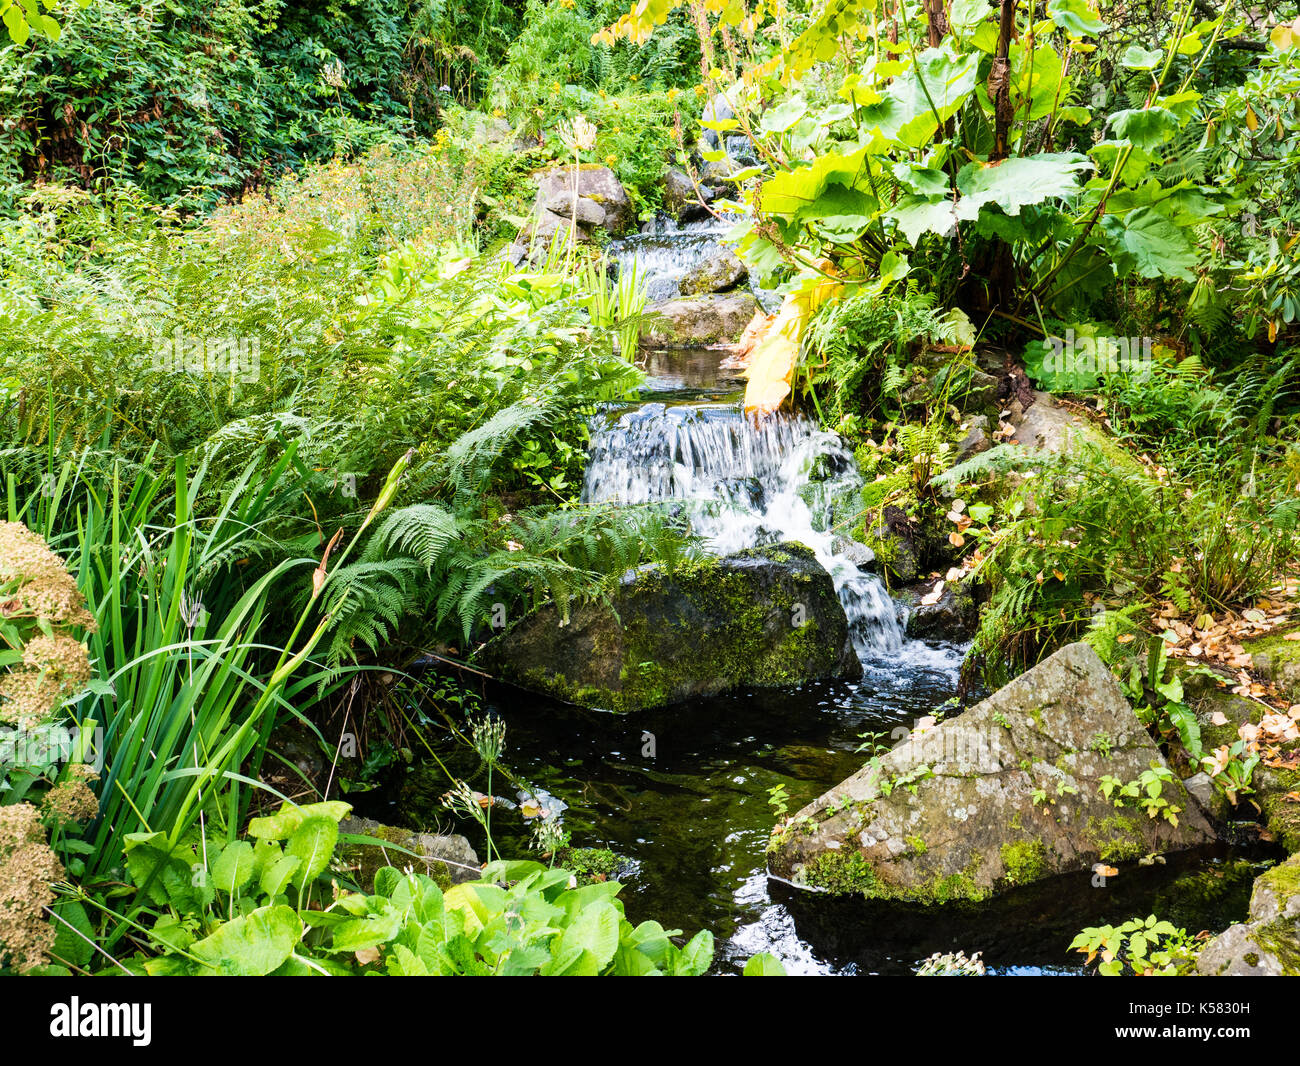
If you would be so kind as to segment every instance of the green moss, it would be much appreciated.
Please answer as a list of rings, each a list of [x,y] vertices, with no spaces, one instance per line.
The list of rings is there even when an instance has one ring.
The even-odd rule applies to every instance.
[[[1103,861],[1113,863],[1134,861],[1146,854],[1146,845],[1137,821],[1130,815],[1118,813],[1101,820],[1090,818],[1084,832],[1084,840],[1095,848]]]
[[[608,848],[579,848],[565,847],[556,854],[556,864],[574,874],[580,885],[584,885],[615,878],[618,872],[626,863],[618,855]]]
[[[1263,925],[1255,927],[1251,932],[1251,939],[1280,962],[1284,976],[1300,976],[1300,936],[1297,932],[1297,923],[1292,919],[1282,917]]]
[[[928,848],[923,838],[918,835],[911,835],[904,838],[910,849],[913,856],[919,856],[925,854]]]
[[[981,861],[977,855],[965,870],[944,876],[936,875],[929,880],[913,887],[893,886],[882,881],[868,860],[856,851],[835,850],[822,853],[811,860],[804,866],[803,879],[809,885],[839,895],[858,894],[868,899],[882,899],[927,904],[941,904],[958,901],[977,901],[987,898],[989,892],[978,885],[974,878]]]
[[[1275,893],[1279,900],[1283,901],[1300,895],[1300,856],[1296,856],[1264,873],[1259,879]]]
[[[1024,885],[1045,877],[1049,872],[1046,847],[1041,840],[1022,840],[1002,845],[1000,853],[1005,881],[1011,885]]]
[[[857,851],[833,850],[817,855],[804,866],[804,880],[809,886],[822,889],[837,895],[860,893],[869,898],[875,898],[883,894],[884,887],[869,862]]]

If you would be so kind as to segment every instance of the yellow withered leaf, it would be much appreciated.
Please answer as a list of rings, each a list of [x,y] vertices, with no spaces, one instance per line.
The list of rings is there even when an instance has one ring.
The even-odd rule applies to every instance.
[[[790,393],[794,367],[798,357],[803,326],[803,310],[793,294],[786,297],[779,312],[754,344],[748,368],[745,373],[747,381],[744,403],[745,414],[774,412]]]

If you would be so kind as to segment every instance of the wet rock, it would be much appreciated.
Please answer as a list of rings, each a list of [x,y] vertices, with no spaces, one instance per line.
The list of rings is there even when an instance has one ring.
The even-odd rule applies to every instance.
[[[1209,943],[1200,953],[1197,964],[1198,974],[1217,976],[1300,976],[1300,854],[1257,878],[1252,892],[1247,921],[1230,927]]]
[[[502,680],[579,705],[621,711],[660,706],[737,689],[792,686],[811,679],[859,677],[861,668],[850,644],[847,621],[831,578],[803,545],[784,544],[681,565],[668,572],[655,565],[626,576],[610,602],[573,606],[566,624],[553,604],[542,608],[488,644],[475,662]]]
[[[896,600],[906,603],[909,609],[904,634],[913,639],[962,643],[971,640],[978,625],[978,608],[971,590],[961,585],[946,585],[938,601],[931,604],[922,603],[925,594],[931,591],[934,583],[923,583],[896,596]]]
[[[339,844],[339,856],[352,870],[357,884],[367,891],[372,890],[375,872],[386,866],[401,868],[411,865],[445,887],[478,879],[481,865],[475,851],[466,838],[460,835],[440,835],[387,826],[374,820],[350,816],[339,824],[340,832],[374,838],[387,842],[391,848],[378,844]]]
[[[769,845],[770,871],[794,884],[838,893],[929,902],[983,898],[1003,890],[1061,874],[1194,847],[1214,839],[1209,825],[1176,778],[1165,783],[1161,797],[1180,809],[1176,826],[1135,806],[1117,807],[1100,792],[1100,779],[1108,774],[1126,782],[1165,762],[1103,662],[1086,644],[1068,645],[967,712],[910,738],[778,826]]]
[[[714,189],[704,185],[700,186],[698,196],[695,187],[688,175],[679,169],[671,169],[664,175],[663,204],[665,212],[677,223],[683,225],[709,217],[704,205],[716,197]]]
[[[690,296],[658,303],[648,307],[642,334],[642,343],[650,347],[700,347],[712,344],[735,342],[758,310],[757,300],[747,292]]]
[[[685,274],[680,283],[681,295],[686,296],[723,292],[732,289],[748,277],[748,269],[733,250],[720,244],[715,253],[699,265]]]
[[[974,415],[967,419],[965,436],[958,442],[956,449],[956,461],[961,462],[990,448],[992,443],[988,435],[989,419],[984,415]]]
[[[865,545],[845,537],[835,537],[832,543],[832,552],[845,558],[864,572],[874,570],[876,563],[875,553]]]
[[[891,505],[884,508],[879,525],[868,531],[867,542],[879,564],[896,583],[906,585],[916,582],[920,572],[920,561],[915,529],[905,513],[899,508]]]
[[[725,93],[717,93],[704,103],[701,115],[701,123],[719,123],[735,117],[735,110],[731,101]],[[712,150],[716,150],[724,145],[717,131],[701,126],[701,144]]]

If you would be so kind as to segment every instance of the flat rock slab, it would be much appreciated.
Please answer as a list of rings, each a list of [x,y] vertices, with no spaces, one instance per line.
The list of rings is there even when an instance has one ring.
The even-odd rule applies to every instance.
[[[776,827],[769,847],[770,872],[797,885],[839,893],[927,902],[985,898],[996,892],[1052,876],[1198,846],[1214,839],[1210,826],[1177,778],[1164,783],[1161,797],[1179,810],[1177,827],[1162,817],[1152,818],[1131,799],[1118,808],[1100,792],[1100,780],[1108,774],[1126,783],[1164,761],[1106,667],[1089,646],[1079,643],[1065,647],[970,710],[909,739]]]
[[[553,605],[544,606],[489,643],[475,662],[501,680],[581,706],[620,711],[655,707],[744,688],[793,686],[809,680],[860,677],[862,667],[852,650],[846,618],[831,577],[804,545],[784,544],[680,565],[669,572],[650,566],[627,577],[608,602],[574,605],[566,623]]]

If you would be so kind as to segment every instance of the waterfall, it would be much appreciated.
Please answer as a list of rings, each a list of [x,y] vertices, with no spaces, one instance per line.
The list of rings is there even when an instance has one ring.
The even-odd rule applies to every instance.
[[[798,416],[772,415],[754,423],[734,404],[669,405],[650,402],[594,427],[583,493],[585,502],[632,504],[679,501],[691,508],[692,525],[709,550],[720,555],[783,541],[797,541],[809,547],[829,572],[847,616],[858,658],[869,661],[902,648],[904,638],[895,607],[879,577],[864,570],[837,548],[847,546],[834,529],[836,507],[851,515],[862,482],[852,455],[837,436]],[[870,563],[870,551],[859,545],[854,556],[863,564]]]
[[[711,222],[690,224],[681,230],[671,223],[659,223],[650,231],[622,238],[611,245],[611,253],[620,270],[635,264],[639,276],[645,281],[647,298],[652,303],[675,299],[680,295],[680,283],[687,273],[709,262],[718,252],[725,227]]]

